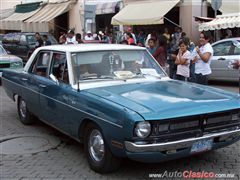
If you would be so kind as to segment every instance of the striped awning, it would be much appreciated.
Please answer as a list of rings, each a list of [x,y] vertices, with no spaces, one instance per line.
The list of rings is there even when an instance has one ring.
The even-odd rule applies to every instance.
[[[100,3],[96,5],[96,15],[106,14],[115,13],[115,8],[118,3],[119,2],[109,2],[107,3]]]
[[[141,1],[129,4],[126,6],[118,13],[112,18],[111,24],[114,25],[146,25],[159,24],[163,24],[164,22],[164,15],[170,11],[173,7],[177,5],[177,3],[181,0],[165,0],[161,1]]]
[[[30,12],[24,13],[14,13],[10,16],[0,21],[0,29],[5,30],[21,30],[22,26],[22,22],[27,19],[29,18],[39,11],[42,8],[39,8],[35,10]]]
[[[195,21],[204,22],[209,22],[213,20],[214,18],[205,17],[197,16],[193,16],[195,20]]]
[[[14,9],[0,9],[0,20],[4,19],[8,17],[14,13]]]
[[[199,31],[205,31],[219,29],[224,29],[231,28],[240,27],[240,13],[233,13],[231,14],[219,15],[213,20],[212,21],[200,24],[199,25]]]
[[[24,21],[23,26],[23,31],[36,32],[48,32],[49,30],[49,23],[56,17],[70,10],[71,5],[71,1],[66,1],[68,2],[58,3],[54,3],[50,4],[50,3],[43,7],[40,11],[35,14],[30,18]]]

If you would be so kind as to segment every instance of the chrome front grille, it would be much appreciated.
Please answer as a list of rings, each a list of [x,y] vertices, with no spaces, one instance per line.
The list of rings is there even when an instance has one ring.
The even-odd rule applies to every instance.
[[[200,137],[204,135],[205,134],[216,132],[221,132],[227,130],[233,130],[237,128],[240,128],[240,109],[235,110],[216,113],[196,115],[196,116],[183,117],[174,119],[161,120],[155,121],[151,121],[152,126],[152,130],[151,134],[149,138],[158,142],[167,141],[177,140],[187,138],[196,137]]]
[[[170,123],[170,131],[173,130],[177,130],[191,128],[195,128],[199,127],[199,120],[191,120],[193,121],[182,122]]]

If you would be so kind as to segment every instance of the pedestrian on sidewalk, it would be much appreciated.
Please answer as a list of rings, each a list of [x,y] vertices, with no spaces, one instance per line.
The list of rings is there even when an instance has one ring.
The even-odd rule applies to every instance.
[[[189,76],[190,72],[189,66],[191,57],[191,54],[189,50],[188,52],[188,41],[184,40],[182,40],[181,42],[180,40],[179,46],[180,48],[177,57],[176,56],[175,64],[177,64],[177,66],[176,79],[179,80],[186,81]]]
[[[166,65],[167,55],[167,51],[166,47],[167,43],[166,38],[162,35],[160,36],[159,37],[159,45],[156,51],[153,55],[153,56],[161,66],[165,71],[166,69]]]
[[[208,76],[212,73],[210,65],[212,57],[213,57],[213,49],[210,43],[211,39],[211,34],[208,30],[207,32],[204,31],[200,33],[199,41],[200,47],[196,46],[196,50],[197,54],[194,59],[195,65],[195,71],[196,83],[207,85],[208,83]]]

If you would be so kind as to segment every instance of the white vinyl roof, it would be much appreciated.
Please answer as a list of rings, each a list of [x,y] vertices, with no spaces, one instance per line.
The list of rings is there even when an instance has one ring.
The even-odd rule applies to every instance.
[[[137,46],[124,45],[118,44],[65,44],[63,45],[58,45],[46,46],[38,48],[40,50],[51,50],[55,51],[72,52],[77,52],[94,51],[111,50],[141,50],[145,49],[145,48]]]

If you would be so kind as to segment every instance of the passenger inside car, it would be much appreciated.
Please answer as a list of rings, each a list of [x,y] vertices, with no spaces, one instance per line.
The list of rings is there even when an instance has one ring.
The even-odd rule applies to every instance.
[[[119,55],[111,53],[108,53],[103,55],[101,64],[102,70],[102,75],[112,75],[114,71],[116,71],[123,70],[124,66],[123,62],[120,57]]]

